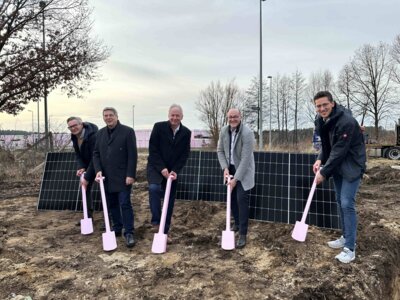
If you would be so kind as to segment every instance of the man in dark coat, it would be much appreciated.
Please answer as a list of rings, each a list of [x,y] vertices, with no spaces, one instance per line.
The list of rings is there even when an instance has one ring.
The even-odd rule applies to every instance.
[[[71,139],[76,156],[77,168],[76,174],[79,178],[84,172],[85,174],[82,183],[86,188],[86,195],[88,210],[88,214],[89,218],[92,218],[93,212],[93,204],[91,194],[91,190],[94,178],[95,178],[95,173],[92,160],[94,147],[96,142],[96,135],[98,128],[96,125],[88,122],[82,122],[81,118],[72,116],[67,119],[68,128],[71,133]],[[76,225],[80,225],[79,221]]]
[[[357,215],[355,205],[355,199],[361,180],[363,174],[365,170],[366,152],[363,133],[356,119],[352,117],[351,112],[343,107],[335,103],[331,94],[327,91],[317,92],[314,98],[314,102],[319,116],[315,119],[316,132],[321,137],[322,149],[313,167],[316,178],[318,184],[331,177],[333,178],[338,206],[340,214],[343,234],[339,239],[328,242],[328,246],[335,249],[339,249],[343,248],[341,253],[334,257],[343,263],[349,263],[355,259],[355,251],[357,227]]]
[[[96,174],[96,178],[105,177],[105,189],[108,207],[109,207],[113,221],[113,229],[118,237],[122,234],[123,227],[127,247],[133,247],[135,243],[134,238],[134,217],[133,210],[130,198],[131,190],[136,177],[137,157],[136,137],[133,129],[127,126],[121,124],[118,120],[118,113],[114,108],[110,107],[103,108],[103,119],[107,126],[99,130],[93,156],[93,161]]]
[[[178,179],[178,175],[184,166],[188,158],[190,151],[191,131],[181,123],[183,116],[183,112],[181,106],[174,104],[169,108],[168,121],[159,122],[155,124],[151,133],[149,144],[149,152],[147,168],[147,176],[149,184],[149,200],[152,217],[151,222],[157,231],[160,223],[161,215],[161,198],[164,198],[165,187],[167,179],[171,175],[173,179],[171,189],[164,233],[167,234],[170,228]],[[169,242],[171,242],[171,238],[168,236]]]

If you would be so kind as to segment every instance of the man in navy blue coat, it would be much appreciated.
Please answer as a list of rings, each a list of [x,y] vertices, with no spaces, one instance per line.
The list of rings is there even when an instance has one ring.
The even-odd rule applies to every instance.
[[[334,101],[331,93],[327,91],[320,91],[314,97],[314,101],[318,116],[315,121],[316,130],[317,134],[321,137],[322,147],[317,159],[313,166],[314,173],[316,173],[316,180],[318,184],[332,177],[333,179],[341,222],[343,235],[338,239],[327,243],[329,247],[343,250],[335,258],[344,263],[349,263],[355,259],[355,252],[357,228],[356,195],[358,191],[362,177],[366,167],[366,152],[363,133],[356,119],[352,116],[350,111],[339,105]]]
[[[188,158],[190,151],[191,131],[181,123],[183,116],[183,112],[181,106],[174,104],[169,108],[168,121],[159,122],[155,124],[151,133],[149,144],[149,152],[147,170],[147,176],[149,184],[149,200],[152,217],[151,222],[157,231],[160,223],[161,215],[161,198],[163,198],[167,179],[171,174],[173,178],[164,232],[166,235],[170,228],[178,179],[178,175],[184,166]],[[170,236],[168,241],[171,242]]]
[[[72,116],[67,119],[68,128],[71,133],[71,139],[76,156],[77,168],[76,174],[79,178],[85,172],[84,178],[82,183],[86,189],[86,194],[88,209],[88,214],[89,218],[92,218],[93,210],[93,206],[91,194],[91,188],[95,177],[95,173],[92,160],[94,147],[96,142],[96,135],[98,128],[96,125],[88,122],[82,122],[82,118]],[[80,220],[76,225],[80,225]]]
[[[127,247],[133,247],[135,243],[134,238],[134,217],[133,210],[130,198],[131,190],[136,177],[137,157],[136,135],[133,129],[120,123],[118,119],[118,114],[115,108],[109,107],[103,108],[103,119],[107,126],[99,130],[93,156],[93,161],[97,178],[105,176],[105,189],[108,207],[109,207],[113,221],[113,229],[118,237],[122,234],[123,227]]]

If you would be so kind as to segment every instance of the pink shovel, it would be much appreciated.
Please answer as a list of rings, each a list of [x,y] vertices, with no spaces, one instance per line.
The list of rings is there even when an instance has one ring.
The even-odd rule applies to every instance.
[[[81,230],[81,234],[83,235],[87,235],[93,233],[93,227],[92,218],[88,218],[87,202],[86,193],[86,187],[82,184],[81,183],[82,191],[82,198],[83,210],[83,214],[84,218],[80,220]],[[84,177],[84,173],[83,173],[80,178],[81,182],[82,182]]]
[[[166,252],[167,244],[167,234],[164,234],[165,225],[170,193],[172,181],[173,176],[169,176],[167,181],[162,210],[161,219],[158,233],[155,234],[153,240],[152,248],[152,252],[158,254],[164,253]]]
[[[233,250],[235,247],[235,240],[234,231],[231,231],[230,227],[230,223],[231,215],[230,217],[231,209],[231,188],[230,184],[231,176],[227,176],[227,202],[226,223],[226,230],[222,231],[222,236],[221,245],[222,249],[227,250]]]
[[[296,223],[292,233],[292,238],[300,242],[304,242],[306,238],[308,229],[308,225],[305,222],[311,203],[316,187],[317,184],[316,179],[319,172],[318,172],[315,177],[310,191],[304,211],[302,217],[301,221],[296,221]]]
[[[103,179],[104,181],[104,177],[102,177],[95,180],[99,182],[100,186],[102,202],[106,232],[102,233],[103,249],[105,251],[111,251],[116,249],[117,247],[115,232],[110,230],[110,226],[108,214],[108,210],[107,206]]]

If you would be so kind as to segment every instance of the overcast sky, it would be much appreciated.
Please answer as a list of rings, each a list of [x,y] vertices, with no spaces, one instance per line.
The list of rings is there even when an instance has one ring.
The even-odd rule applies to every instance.
[[[70,99],[58,92],[53,92],[49,95],[48,106],[51,123],[59,130],[67,130],[63,123],[68,116],[77,115],[102,127],[104,124],[101,117],[102,107],[113,106],[119,111],[120,122],[132,126],[134,104],[135,129],[151,128],[154,122],[167,119],[167,111],[170,104],[175,103],[181,104],[184,110],[183,123],[191,129],[205,128],[195,108],[200,90],[205,89],[210,82],[219,80],[224,83],[234,78],[241,89],[246,89],[250,84],[251,78],[259,74],[259,0],[116,0],[92,0],[94,25],[93,34],[103,40],[105,44],[111,47],[111,56],[101,69],[102,79],[91,86],[91,93],[86,93],[84,99]],[[290,74],[298,69],[307,77],[312,72],[328,69],[336,76],[342,67],[353,55],[356,49],[367,43],[374,45],[381,41],[391,43],[400,31],[400,0],[279,0],[268,0],[263,3],[263,75]],[[5,129],[32,130],[30,109],[34,115],[34,127],[37,128],[37,104],[31,104],[16,117],[0,113],[0,128]],[[40,118],[43,123],[43,101],[40,105]]]

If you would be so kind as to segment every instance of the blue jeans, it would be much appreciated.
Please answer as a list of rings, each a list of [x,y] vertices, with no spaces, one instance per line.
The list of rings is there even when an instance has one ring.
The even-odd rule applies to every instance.
[[[130,198],[131,188],[124,191],[113,193],[106,193],[108,207],[110,211],[113,221],[113,229],[116,233],[122,231],[122,228],[124,228],[124,235],[129,234],[127,233],[133,234],[134,224],[134,218],[133,209]]]
[[[161,201],[164,197],[165,189],[165,184],[155,184],[151,183],[149,186],[149,201],[151,213],[152,214],[151,223],[154,225],[159,225],[161,220],[162,207],[161,206]],[[177,184],[176,180],[172,181],[170,194],[167,213],[166,219],[166,223],[164,229],[164,233],[167,234],[170,228],[174,205],[175,200],[175,196]]]
[[[361,178],[355,180],[351,182],[339,175],[333,175],[334,184],[336,193],[336,198],[340,214],[343,235],[346,241],[344,246],[354,251],[355,247],[357,230],[357,215],[355,205],[355,197],[360,185]]]

